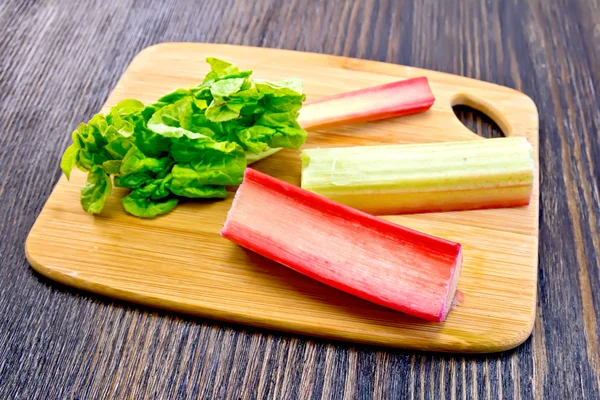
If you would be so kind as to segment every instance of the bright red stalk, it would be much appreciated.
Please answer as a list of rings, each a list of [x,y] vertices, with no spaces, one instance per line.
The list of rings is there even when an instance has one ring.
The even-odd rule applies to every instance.
[[[426,111],[433,105],[435,98],[430,88],[426,77],[418,77],[340,94],[321,98],[305,103],[300,111],[298,122],[305,129],[378,120]]]
[[[426,320],[439,322],[445,319],[451,307],[462,265],[462,253],[460,244],[435,237],[401,226],[332,201],[323,197],[266,175],[247,167],[242,184],[237,191],[222,232],[222,236],[242,246],[321,282],[364,299]]]

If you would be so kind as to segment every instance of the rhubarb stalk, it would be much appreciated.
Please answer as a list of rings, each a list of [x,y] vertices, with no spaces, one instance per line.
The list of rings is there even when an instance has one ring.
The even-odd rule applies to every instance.
[[[305,129],[371,121],[407,115],[426,111],[433,105],[435,98],[430,88],[426,77],[418,77],[339,94],[325,97],[312,101],[306,102],[301,109],[298,123]]]
[[[243,181],[235,196],[221,235],[237,244],[323,283],[371,302],[426,320],[440,322],[445,319],[452,305],[462,265],[462,253],[460,244],[425,234],[348,207],[259,172],[247,167]]]
[[[303,188],[354,208],[377,215],[522,206],[529,204],[533,187],[534,165],[531,146],[525,138],[512,137],[482,140],[404,145],[392,145],[313,149],[304,150],[302,154],[303,163],[301,184]]]

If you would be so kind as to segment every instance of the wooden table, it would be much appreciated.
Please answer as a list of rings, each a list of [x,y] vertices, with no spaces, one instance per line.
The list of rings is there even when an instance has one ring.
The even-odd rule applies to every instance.
[[[596,1],[464,1],[458,6],[447,1],[370,0],[366,1],[321,1],[287,0],[284,7],[273,1],[156,1],[43,1],[6,1],[0,3],[0,393],[1,399],[208,398],[427,398],[498,398],[575,399],[600,397],[600,202],[599,198],[600,156],[600,3]],[[131,59],[146,46],[166,41],[197,41],[285,48],[372,59],[444,71],[502,84],[525,92],[536,101],[540,116],[541,198],[538,311],[533,336],[516,350],[486,357],[428,354],[349,345],[253,329],[141,308],[62,287],[35,274],[25,259],[23,242],[59,175],[58,161],[76,123],[88,120],[100,107]],[[489,133],[489,122],[472,113],[459,111],[459,116],[475,129]]]

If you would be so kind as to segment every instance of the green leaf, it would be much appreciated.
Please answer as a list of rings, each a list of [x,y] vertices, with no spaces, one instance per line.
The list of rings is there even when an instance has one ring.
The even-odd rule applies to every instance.
[[[139,198],[147,198],[152,196],[153,194],[157,189],[159,187],[160,181],[159,179],[159,182],[152,180],[154,181],[149,181],[147,184],[142,187],[141,187],[134,191],[134,196],[132,197]]]
[[[214,83],[210,88],[211,94],[215,97],[225,97],[230,96],[234,94],[240,90],[246,79],[240,78],[235,78],[233,79],[224,79]]]
[[[103,208],[105,200],[110,194],[112,190],[112,187],[109,175],[104,172],[105,171],[97,167],[88,173],[87,181],[81,190],[81,205],[85,211],[91,214],[96,214],[101,212]]]
[[[107,130],[105,136],[108,141],[117,140],[121,138],[127,138],[134,134],[135,130],[134,124],[130,121],[119,116],[111,117],[111,125]]]
[[[172,178],[171,173],[164,178],[153,180],[149,180],[145,182],[145,184],[135,189],[135,198],[143,198],[150,197],[154,200],[162,199],[170,195],[169,189]]]
[[[172,156],[176,162],[181,163],[173,167],[173,178],[177,185],[182,186],[188,183],[195,185],[235,185],[240,183],[246,166],[246,159],[244,151],[240,146],[235,143],[227,142],[202,142],[198,140],[181,140],[173,144],[172,151]],[[186,170],[190,168],[193,170],[193,174],[183,175],[184,171],[180,170],[185,167]]]
[[[234,143],[201,141],[188,139],[175,142],[172,148],[172,154],[176,162],[180,163],[173,166],[172,171],[171,191],[175,194],[182,196],[188,196],[186,188],[198,188],[207,185],[236,185],[241,183],[246,164],[245,154],[242,148]],[[202,189],[201,195],[194,191],[193,197],[208,197],[207,189]],[[224,196],[223,192],[219,190],[218,196]]]
[[[177,164],[172,168],[173,179],[171,183],[171,187],[181,188],[187,186],[191,186],[195,187],[205,185],[237,185],[241,183],[244,169],[241,165],[245,167],[246,163],[245,158],[243,164],[233,166],[226,163],[219,165],[205,163],[201,161],[187,164]]]
[[[165,178],[147,181],[145,185],[138,188],[122,199],[123,206],[127,212],[138,217],[151,218],[164,214],[170,211],[178,204],[178,199],[169,196],[171,195],[168,188],[171,181],[171,175],[167,175]]]
[[[74,145],[79,148],[75,165],[81,170],[86,171],[91,171],[94,167],[99,166],[104,162],[111,158],[110,154],[106,151],[105,147],[107,143],[106,135],[109,130],[109,126],[105,118],[101,115],[97,114],[92,118],[88,124],[80,124],[76,130],[72,133],[72,137]],[[67,163],[64,167],[68,167]]]
[[[183,111],[191,112],[192,104],[192,99],[189,97],[185,97],[171,104],[167,105],[159,110],[154,114],[150,120],[150,122],[158,123],[163,124],[170,127],[180,127],[180,116]]]
[[[90,171],[96,167],[101,166],[104,162],[108,160],[107,156],[106,156],[105,152],[97,153],[92,153],[87,151],[81,150],[78,155],[78,166],[80,170],[86,171]]]
[[[160,202],[154,201],[151,198],[145,197],[140,198],[136,196],[136,190],[122,199],[122,203],[126,212],[140,218],[154,218],[160,215],[163,215],[168,213],[174,209],[178,203],[177,198],[171,198]]]
[[[211,67],[211,73],[209,73],[205,79],[205,82],[210,76],[210,79],[217,79],[221,77],[233,74],[240,72],[239,71],[238,67],[234,64],[218,59],[211,57],[207,57],[206,61]]]
[[[77,160],[80,149],[78,142],[74,142],[67,148],[63,154],[60,165],[63,172],[69,181],[70,178],[70,173],[77,163]]]
[[[152,200],[159,200],[168,197],[170,194],[169,188],[172,180],[172,175],[170,174],[164,178],[156,181],[157,186],[151,196]]]
[[[257,89],[262,96],[261,104],[265,112],[276,113],[288,113],[287,118],[291,120],[296,120],[298,116],[297,112],[301,109],[303,102],[306,97],[302,92],[301,80],[297,79],[289,79],[279,82],[273,82],[256,80],[255,83]]]
[[[111,108],[110,114],[118,116],[128,115],[141,112],[146,107],[143,103],[137,100],[133,99],[126,99],[116,104],[116,105]]]
[[[104,134],[108,127],[108,125],[104,117],[96,114],[88,124],[80,124],[77,129],[72,135],[73,141],[78,143],[80,148],[90,153],[97,153],[102,151],[102,149],[106,143],[106,139],[104,138]]]
[[[215,58],[210,57],[206,59],[207,63],[211,66],[211,71],[206,76],[202,84],[210,84],[221,79],[234,78],[244,78],[249,77],[252,73],[252,71],[239,71],[238,67],[234,64],[229,63]]]
[[[224,186],[213,186],[209,185],[191,186],[175,186],[174,188],[172,183],[171,185],[171,191],[176,195],[183,197],[194,198],[217,199],[223,199],[227,198],[227,192]]]
[[[134,138],[134,142],[136,147],[145,154],[150,157],[159,157],[164,153],[168,152],[169,148],[171,142],[169,138],[163,136],[149,129],[145,126],[145,122],[140,121],[136,123]]]
[[[183,98],[189,97],[191,94],[190,90],[184,89],[178,89],[160,98],[155,105],[159,105],[158,109],[166,105],[175,103]]]
[[[163,158],[159,159],[145,156],[136,146],[131,146],[121,163],[120,174],[125,175],[143,172],[154,172],[156,173],[167,168],[168,164],[171,162],[169,158]]]
[[[131,148],[132,144],[131,140],[125,138],[121,138],[110,142],[106,145],[105,149],[111,158],[118,160],[122,160],[125,156],[130,148]]]
[[[200,110],[203,110],[207,108],[208,107],[208,103],[207,100],[201,99],[193,98],[193,102],[196,107]]]
[[[255,87],[251,87],[233,94],[230,96],[235,100],[239,102],[243,102],[245,105],[249,105],[255,103],[263,97],[263,96]]]
[[[182,128],[188,131],[198,133],[207,138],[216,139],[223,135],[221,125],[217,123],[208,120],[204,114],[184,111],[180,116],[180,123]],[[197,138],[201,140],[201,137]]]
[[[117,187],[121,187],[133,189],[137,189],[151,182],[155,179],[150,172],[141,172],[139,173],[134,173],[127,175],[120,175],[114,177],[114,185]]]
[[[202,110],[207,108],[206,101],[193,98],[188,96],[179,100],[172,104],[165,106],[154,114],[149,122],[149,127],[154,131],[164,137],[174,138],[185,137],[199,137],[204,136],[213,137],[215,135],[212,129],[219,129],[218,125],[206,119]],[[197,106],[202,106],[202,109]]]
[[[259,153],[246,152],[246,155],[247,165],[250,165],[261,160],[270,156],[282,150],[282,148],[271,148],[269,149]]]
[[[171,155],[175,161],[179,163],[183,162],[187,162],[204,157],[205,152],[214,152],[221,153],[220,155],[216,154],[212,156],[209,155],[209,158],[222,156],[236,151],[239,146],[236,147],[236,143],[220,142],[216,142],[209,138],[205,137],[195,139],[183,138],[176,140],[174,140],[171,149]]]
[[[306,141],[307,134],[294,119],[290,119],[288,113],[272,113],[265,114],[257,120],[255,125],[240,131],[238,137],[244,148],[256,154],[268,150],[268,148],[277,148],[282,147],[294,149],[300,148]]]
[[[269,147],[273,147],[276,148],[280,147],[287,148],[295,150],[299,149],[305,142],[307,137],[307,132],[301,128],[298,124],[289,124],[291,125],[277,126],[276,129],[277,133],[275,135],[271,136],[268,142]]]
[[[288,96],[278,97],[271,97],[267,96],[261,103],[264,109],[264,113],[287,113],[289,120],[296,120],[299,114],[298,112],[301,108],[303,104],[304,96],[300,97],[292,97]]]
[[[222,122],[231,120],[236,118],[240,116],[240,112],[244,106],[244,102],[226,102],[222,100],[215,98],[206,110],[205,115],[208,120],[215,122]]]
[[[269,149],[271,146],[266,143],[270,143],[273,136],[277,134],[277,130],[264,126],[256,125],[249,128],[247,128],[239,132],[238,137],[245,149],[255,154],[258,154]]]
[[[298,78],[291,78],[278,82],[274,82],[263,80],[256,79],[254,82],[257,89],[260,93],[274,96],[279,97],[286,96],[290,96],[294,97],[303,95],[302,81]]]
[[[115,175],[119,173],[121,165],[121,161],[119,160],[110,160],[102,163],[102,168],[107,174],[111,175]]]
[[[150,119],[148,123],[148,128],[154,132],[164,137],[173,138],[189,137],[190,138],[199,138],[204,136],[203,134],[190,131],[181,127],[181,122],[180,122],[182,113],[189,115],[191,114],[192,100],[191,98],[184,98],[170,105],[165,106],[156,112]]]
[[[216,81],[214,80],[210,80],[190,89],[190,93],[191,93],[193,98],[202,106],[202,102],[208,104],[212,99],[212,95],[210,89],[211,85]],[[207,107],[199,107],[201,110]]]

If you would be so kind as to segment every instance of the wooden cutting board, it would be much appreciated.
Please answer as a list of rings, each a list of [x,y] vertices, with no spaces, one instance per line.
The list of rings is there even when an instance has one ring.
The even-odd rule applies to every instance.
[[[305,148],[315,147],[429,142],[478,138],[455,117],[451,106],[463,103],[485,112],[497,122],[506,135],[525,136],[534,148],[536,172],[534,195],[528,207],[384,217],[400,224],[461,243],[464,249],[464,268],[458,285],[466,300],[442,323],[428,323],[372,304],[326,286],[243,249],[219,236],[232,196],[223,201],[192,202],[179,206],[172,214],[153,220],[141,220],[125,214],[119,201],[124,191],[114,191],[101,215],[94,217],[86,214],[79,205],[79,190],[85,179],[84,173],[74,172],[71,183],[61,177],[33,227],[26,242],[27,257],[34,269],[51,279],[88,291],[154,307],[221,320],[330,339],[404,348],[456,352],[494,352],[513,348],[528,338],[533,328],[536,304],[538,233],[538,116],[535,104],[525,95],[512,89],[462,77],[404,66],[324,55],[280,50],[210,44],[170,43],[148,47],[134,59],[107,100],[103,112],[123,98],[135,98],[149,103],[173,89],[196,85],[209,70],[204,58],[211,56],[237,63],[242,69],[252,69],[255,77],[275,80],[293,76],[302,78],[307,95],[310,99],[411,77],[427,75],[437,100],[431,110],[425,113],[383,121],[310,132]],[[285,150],[253,166],[259,170],[297,185],[300,181],[300,151]]]

